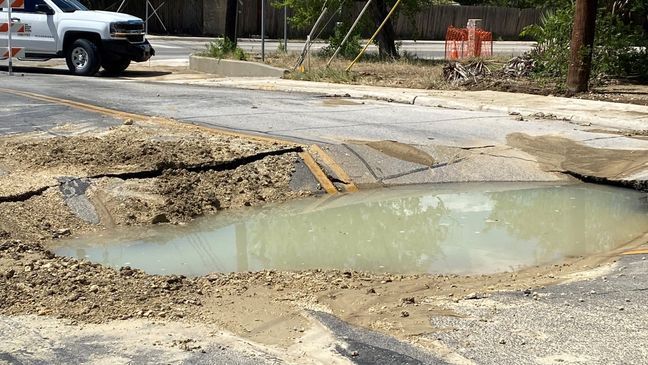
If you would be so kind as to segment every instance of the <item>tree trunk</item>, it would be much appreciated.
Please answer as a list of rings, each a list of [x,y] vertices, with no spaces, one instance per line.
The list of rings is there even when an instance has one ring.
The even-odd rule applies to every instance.
[[[386,22],[386,23],[382,30],[378,35],[376,39],[379,47],[379,56],[382,58],[398,59],[399,57],[395,44],[395,33],[391,19]],[[374,20],[377,30],[389,13],[386,2],[385,0],[375,0],[373,3]]]
[[[232,42],[235,46],[237,43],[237,36],[236,32],[238,9],[238,0],[227,0],[226,12],[225,31],[225,38]]]
[[[574,20],[574,24],[570,48],[571,55],[567,80],[567,88],[569,93],[573,94],[587,91],[588,89],[592,65],[592,52],[594,45],[596,17],[597,11],[597,0],[577,0]]]

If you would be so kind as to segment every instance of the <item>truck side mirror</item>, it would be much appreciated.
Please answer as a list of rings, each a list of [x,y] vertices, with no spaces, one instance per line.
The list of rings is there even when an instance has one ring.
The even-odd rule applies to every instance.
[[[46,4],[37,4],[35,7],[36,12],[41,13],[43,13],[47,15],[52,15],[55,13],[53,9]]]

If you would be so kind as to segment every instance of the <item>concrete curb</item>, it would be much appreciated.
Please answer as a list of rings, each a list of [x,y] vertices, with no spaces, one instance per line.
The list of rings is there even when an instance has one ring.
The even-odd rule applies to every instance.
[[[274,67],[254,62],[220,59],[191,55],[189,62],[189,68],[194,71],[202,72],[211,74],[215,74],[227,77],[275,77],[279,78],[284,76],[288,71],[284,69]]]
[[[626,130],[645,130],[648,126],[648,106],[549,96],[491,91],[452,91],[394,88],[341,84],[280,79],[254,79],[230,78],[232,79],[204,80],[195,82],[197,83],[244,89],[267,90],[288,92],[309,93],[330,96],[341,96],[394,102],[413,105],[464,110],[518,113],[524,116],[566,120],[574,123]]]

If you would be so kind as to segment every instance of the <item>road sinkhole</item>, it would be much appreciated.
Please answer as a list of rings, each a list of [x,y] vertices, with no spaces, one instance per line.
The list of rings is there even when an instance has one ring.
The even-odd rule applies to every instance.
[[[591,255],[606,252],[629,242],[648,231],[648,194],[632,190],[587,184],[556,185],[511,183],[507,184],[450,184],[402,187],[364,191],[352,194],[315,197],[262,208],[227,211],[183,225],[162,225],[105,231],[60,242],[54,250],[57,254],[84,259],[114,267],[130,266],[154,274],[180,274],[193,276],[216,272],[240,272],[269,270],[348,269],[372,272],[474,274],[516,270],[528,266],[558,262],[566,258]]]

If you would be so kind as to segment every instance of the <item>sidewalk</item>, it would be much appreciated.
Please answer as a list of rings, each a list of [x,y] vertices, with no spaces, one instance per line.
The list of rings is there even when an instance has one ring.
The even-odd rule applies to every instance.
[[[188,80],[183,83],[257,90],[267,90],[289,92],[313,93],[331,96],[344,96],[354,98],[374,99],[422,106],[479,111],[489,111],[509,113],[519,113],[523,116],[539,115],[549,119],[561,119],[570,121],[575,123],[622,130],[648,130],[648,106],[560,97],[490,91],[450,91],[394,88],[314,82],[279,79],[255,78],[214,78],[212,79]]]

